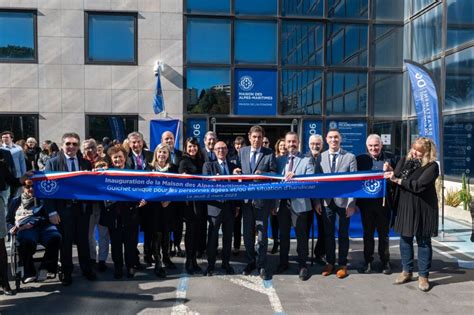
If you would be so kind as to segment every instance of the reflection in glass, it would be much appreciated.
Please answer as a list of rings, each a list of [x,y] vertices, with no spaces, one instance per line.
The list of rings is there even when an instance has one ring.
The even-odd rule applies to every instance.
[[[98,115],[87,115],[87,132],[88,138],[99,139],[103,139],[103,137],[108,137],[111,139],[116,139],[122,142],[127,136],[130,133],[137,130],[138,126],[138,116],[120,116]]]
[[[35,44],[34,21],[34,13],[18,12],[10,12],[0,11],[0,59],[15,60],[15,59],[26,60],[35,60]]]
[[[389,116],[398,117],[402,117],[402,101],[403,79],[403,74],[375,74],[373,84],[374,116],[380,116],[384,117]]]
[[[235,22],[235,63],[264,63],[277,64],[277,26],[276,22],[250,21],[239,20]]]
[[[341,24],[329,23],[327,27],[327,61],[328,65],[334,65],[367,66],[367,31],[368,29],[367,25],[349,24]]]
[[[285,21],[282,23],[281,44],[281,61],[282,65],[323,65],[323,23],[307,22],[295,22]]]
[[[282,0],[282,4],[281,13],[284,16],[307,16],[322,17],[324,14],[324,8],[323,6],[324,0],[298,0],[300,1],[292,0]]]
[[[366,115],[367,99],[367,73],[344,73],[328,72],[326,79],[326,115],[333,115],[341,114],[350,115]]]
[[[277,5],[278,1],[272,0],[259,0],[256,4],[256,0],[235,0],[235,14],[262,15],[277,15]]]
[[[190,13],[230,13],[230,0],[186,0],[187,8],[187,12]]]
[[[374,16],[375,19],[383,19],[392,20],[403,21],[404,17],[404,8],[405,4],[403,0],[394,1],[380,0],[372,0]]]
[[[128,62],[132,63],[136,61],[135,50],[135,23],[136,17],[134,14],[128,15],[93,14],[88,14],[88,47],[87,60],[90,62]]]
[[[367,0],[328,0],[328,18],[334,17],[343,18],[343,17],[350,18],[368,18],[368,7]]]
[[[11,131],[15,134],[15,139],[26,139],[29,137],[34,137],[38,140],[38,115],[27,115],[29,114],[21,115],[6,115],[0,114],[0,130],[4,131],[7,130]]]
[[[464,108],[474,108],[474,46],[454,54],[447,56],[445,60],[446,66],[446,77],[445,100],[445,110],[459,109]]]
[[[474,39],[474,1],[470,0],[447,0],[447,38],[446,48],[452,48]]]
[[[373,123],[373,129],[372,133],[380,135],[382,139],[388,135],[390,140],[389,143],[383,143],[383,151],[391,153],[396,156],[400,156],[402,151],[401,147],[402,139],[402,121],[378,121]]]
[[[413,35],[413,59],[418,62],[428,59],[437,54],[441,51],[441,44],[442,6],[439,5],[414,20],[412,29]]]
[[[403,26],[385,25],[374,25],[374,65],[378,67],[403,67]]]
[[[230,82],[230,72],[228,69],[202,68],[188,68],[187,71],[186,86],[185,95],[187,107],[187,112],[190,114],[229,114],[231,89]]]
[[[186,54],[187,62],[220,63],[230,63],[230,39],[231,27],[230,20],[213,19],[188,18],[187,23],[187,41]]]
[[[432,3],[436,1],[437,0],[411,0],[413,5],[413,13],[412,15],[416,14],[419,11],[426,7]]]
[[[443,121],[444,131],[443,133],[444,137],[443,141],[444,163],[445,175],[457,177],[458,180],[461,179],[463,173],[465,173],[467,177],[472,177],[474,170],[474,160],[473,156],[474,144],[474,112],[463,114],[444,116]]]
[[[280,105],[282,114],[293,115],[297,114],[316,115],[321,114],[322,86],[322,74],[320,71],[312,70],[283,70],[281,74],[281,88]]]

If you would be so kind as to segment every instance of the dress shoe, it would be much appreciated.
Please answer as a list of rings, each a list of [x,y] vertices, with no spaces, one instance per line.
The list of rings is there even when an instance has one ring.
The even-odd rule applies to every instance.
[[[124,273],[123,272],[123,268],[119,267],[121,268],[116,267],[114,271],[114,278],[116,279],[120,279],[122,278]]]
[[[185,257],[186,255],[184,251],[178,246],[176,252],[176,256],[179,257]]]
[[[214,267],[208,266],[204,272],[203,275],[205,276],[209,276],[209,277],[213,276],[214,271]]]
[[[419,276],[418,279],[418,287],[421,291],[425,292],[429,291],[430,287],[430,284],[428,278],[426,277]]]
[[[198,264],[196,260],[194,259],[192,262],[192,267],[195,272],[201,272],[202,270],[202,269]]]
[[[158,264],[155,264],[154,272],[157,277],[160,278],[166,278],[166,273],[165,269]]]
[[[98,268],[97,268],[99,272],[104,272],[108,269],[107,268],[105,261],[99,261],[98,266]]]
[[[95,281],[97,278],[96,273],[91,270],[87,270],[89,271],[85,271],[81,274],[88,280],[91,281]]]
[[[135,274],[135,269],[133,268],[127,268],[127,275],[126,273],[127,278],[133,278]]]
[[[342,279],[348,276],[347,266],[340,266],[336,273],[337,278]]]
[[[72,275],[70,274],[64,274],[62,277],[61,282],[63,286],[68,286],[72,284]]]
[[[169,257],[163,259],[163,263],[166,268],[174,270],[177,269],[176,265],[171,261]]]
[[[3,294],[7,296],[11,296],[16,295],[16,291],[11,289],[11,288],[8,282],[2,286],[3,292]]]
[[[233,256],[238,256],[240,253],[240,249],[236,248],[235,247],[232,251]]]
[[[358,268],[358,272],[362,274],[368,274],[372,273],[372,263],[365,263],[360,267]]]
[[[289,264],[285,263],[284,264],[280,264],[278,265],[276,270],[276,274],[281,274],[288,270],[289,268]]]
[[[251,264],[247,264],[245,268],[243,270],[242,274],[245,275],[250,275],[255,268],[256,270],[256,266],[255,263],[249,263]]]
[[[223,263],[221,267],[225,272],[227,275],[231,275],[235,273],[235,272],[232,266],[228,263]]]
[[[275,254],[278,253],[279,247],[279,242],[277,241],[275,241],[271,250],[271,254]]]
[[[331,275],[334,270],[334,265],[327,263],[322,273],[322,276],[327,276]]]
[[[271,280],[272,278],[272,276],[270,272],[264,268],[260,268],[259,275],[262,279],[263,280]]]
[[[413,274],[408,272],[402,271],[404,272],[400,273],[396,279],[394,284],[403,284],[412,281]]]
[[[327,263],[324,257],[319,255],[315,255],[315,261],[318,265],[325,266],[326,266]]]
[[[152,266],[155,261],[152,256],[145,256],[144,259],[144,261],[147,267],[148,267]]]
[[[388,275],[392,274],[392,271],[390,262],[384,262],[386,263],[382,263],[382,273],[386,275]]]
[[[303,281],[304,281],[308,280],[310,275],[309,272],[308,268],[305,266],[301,266],[303,267],[300,267],[299,275],[299,279]]]
[[[21,281],[25,284],[32,283],[36,281],[36,276],[29,276],[31,277],[27,277],[23,278],[23,281]]]

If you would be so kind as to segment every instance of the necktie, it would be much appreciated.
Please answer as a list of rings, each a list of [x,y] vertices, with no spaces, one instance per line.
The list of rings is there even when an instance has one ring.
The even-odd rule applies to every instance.
[[[294,156],[291,156],[289,157],[290,161],[289,159],[289,164],[288,168],[287,173],[290,172],[294,171],[293,170],[294,162]]]
[[[143,168],[143,161],[141,157],[141,155],[137,155],[136,158],[137,166],[136,164],[136,169],[142,170]]]
[[[252,151],[251,153],[250,166],[251,172],[254,173],[256,165],[256,161],[257,151]]]
[[[70,164],[71,164],[70,167],[70,171],[72,172],[76,171],[75,160],[75,158],[69,158]]]
[[[228,175],[228,173],[226,167],[226,162],[224,162],[221,164],[222,170],[222,174],[224,175]]]
[[[331,165],[331,173],[334,173],[336,169],[336,162],[338,154],[336,153],[332,154],[331,153],[332,158]]]
[[[214,153],[211,151],[209,151],[208,154],[209,161],[214,161],[216,160],[215,157]]]

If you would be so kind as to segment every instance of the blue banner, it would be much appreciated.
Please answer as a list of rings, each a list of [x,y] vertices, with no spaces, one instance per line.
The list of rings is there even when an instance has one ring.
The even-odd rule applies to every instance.
[[[121,143],[125,138],[125,128],[123,120],[121,117],[109,117],[108,119],[109,125],[111,129],[113,139],[118,139]]]
[[[158,114],[164,110],[164,101],[161,83],[161,71],[158,69],[156,77],[157,77],[157,79],[153,104],[154,114]]]
[[[150,150],[153,152],[157,145],[161,143],[161,137],[163,133],[167,131],[171,131],[174,135],[175,139],[175,149],[179,149],[179,140],[180,120],[166,119],[162,120],[150,120]]]
[[[200,144],[204,144],[204,136],[207,131],[207,119],[205,118],[188,118],[186,122],[186,138],[193,137],[197,138],[198,139]]]
[[[284,181],[282,176],[249,175],[205,176],[152,172],[112,170],[97,172],[86,171],[74,172],[52,172],[48,173],[38,172],[33,177],[35,193],[37,198],[91,200],[108,200],[131,201],[144,199],[150,201],[225,200],[300,198],[379,198],[385,196],[385,181],[381,172],[365,172],[337,174],[326,174],[300,177],[296,177],[289,181]]]
[[[419,135],[433,140],[439,153],[440,148],[439,127],[438,94],[434,79],[430,72],[423,66],[412,61],[405,60],[411,83],[412,92],[414,100],[418,123]]]
[[[356,156],[367,152],[366,151],[367,125],[366,121],[332,121],[328,121],[328,130],[335,128],[339,129],[342,139],[341,147],[345,150],[352,153]]]
[[[275,116],[277,113],[277,70],[271,70],[239,69],[235,69],[234,76],[234,87],[235,95],[234,93],[235,114],[238,115],[265,116]]]
[[[304,120],[303,125],[303,135],[302,152],[305,154],[309,152],[309,139],[311,135],[313,135],[317,134],[322,135],[322,122],[318,120]],[[324,143],[324,136],[323,138],[323,145]]]

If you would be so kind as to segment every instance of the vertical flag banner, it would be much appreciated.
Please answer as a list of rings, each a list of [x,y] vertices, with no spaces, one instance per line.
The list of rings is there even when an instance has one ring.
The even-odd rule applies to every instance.
[[[162,89],[161,84],[161,72],[159,69],[156,76],[157,78],[155,93],[153,103],[154,114],[158,114],[164,110],[164,101]]]
[[[414,100],[418,123],[419,135],[425,137],[431,138],[434,142],[438,150],[440,150],[439,120],[438,97],[437,88],[432,74],[424,66],[409,60],[405,60],[411,83],[412,92]]]
[[[110,117],[108,118],[108,122],[110,127],[113,139],[118,139],[121,143],[125,138],[125,128],[123,120],[121,117],[117,117],[113,116],[115,117]]]
[[[161,143],[161,137],[162,133],[166,131],[170,131],[174,134],[175,138],[175,149],[179,149],[180,135],[179,136],[180,124],[180,120],[170,119],[165,119],[161,120],[150,120],[150,150],[153,152],[157,145]]]

